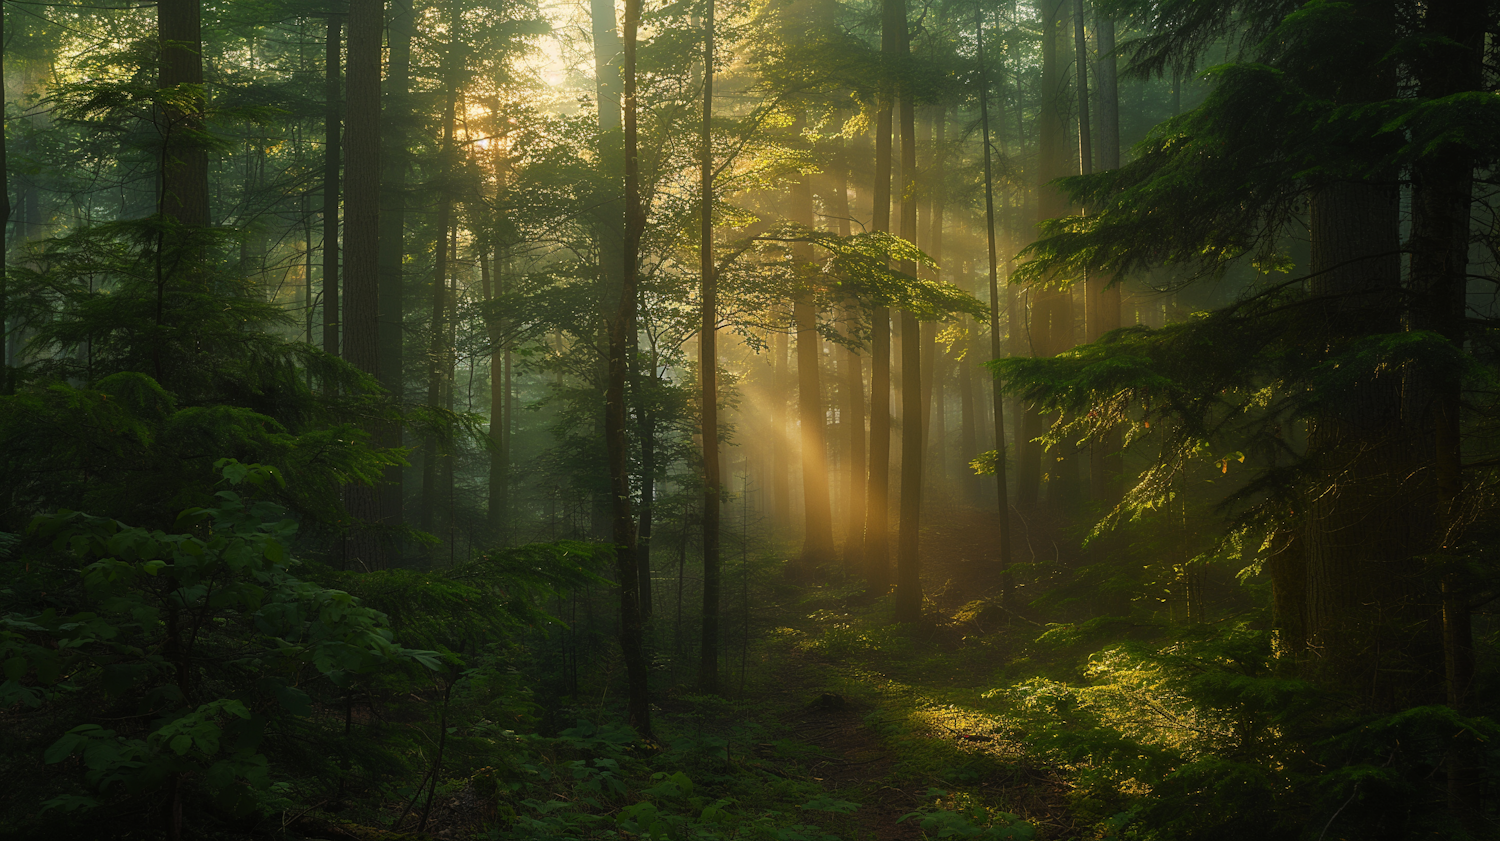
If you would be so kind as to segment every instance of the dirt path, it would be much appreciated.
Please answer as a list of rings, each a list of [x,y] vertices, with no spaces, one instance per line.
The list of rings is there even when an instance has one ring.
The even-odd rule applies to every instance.
[[[891,777],[897,758],[880,734],[866,720],[876,708],[829,693],[816,694],[816,665],[794,661],[790,665],[781,692],[789,706],[813,693],[814,701],[790,707],[796,711],[785,720],[785,736],[816,748],[817,755],[806,760],[807,773],[834,798],[859,803],[861,807],[850,816],[859,833],[846,841],[920,841],[924,836],[913,821],[898,823],[901,817],[911,812],[921,801],[918,793],[897,786]]]
[[[778,688],[770,702],[783,713],[781,735],[817,749],[817,755],[801,763],[807,774],[822,784],[831,797],[861,804],[840,835],[848,841],[916,841],[926,838],[917,819],[899,820],[931,801],[927,790],[952,786],[905,766],[879,725],[880,718],[893,715],[903,720],[910,736],[947,742],[963,753],[990,755],[983,777],[963,786],[992,807],[1019,814],[1034,824],[1043,838],[1069,837],[1075,833],[1066,803],[1068,787],[1055,771],[1027,756],[1013,734],[998,732],[995,720],[983,712],[945,705],[920,722],[889,706],[888,690],[908,698],[895,703],[904,708],[912,691],[924,697],[929,691],[860,667],[871,691],[860,690],[855,698],[834,694],[841,681],[832,674],[847,665],[804,651],[787,651],[779,663]],[[924,591],[937,611],[927,642],[957,647],[964,633],[989,633],[978,621],[946,626],[943,619],[973,601],[995,596],[996,523],[988,511],[955,505],[930,520],[924,532],[922,551]],[[970,668],[984,671],[998,664],[970,663]],[[954,675],[962,683],[973,674]]]

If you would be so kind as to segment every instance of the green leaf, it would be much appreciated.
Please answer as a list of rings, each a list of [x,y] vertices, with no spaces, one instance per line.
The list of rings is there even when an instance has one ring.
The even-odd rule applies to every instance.
[[[78,746],[86,741],[86,737],[76,733],[70,732],[61,737],[45,750],[43,757],[45,764],[54,764],[63,760],[70,756]]]
[[[192,746],[194,741],[192,736],[184,734],[173,737],[169,742],[169,746],[173,752],[179,755],[184,755]]]

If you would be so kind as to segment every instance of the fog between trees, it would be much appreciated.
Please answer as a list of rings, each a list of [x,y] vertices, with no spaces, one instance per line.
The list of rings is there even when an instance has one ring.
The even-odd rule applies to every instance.
[[[259,2],[164,1],[144,7],[11,2],[4,10],[3,392],[0,396],[5,773],[20,788],[3,821],[17,833],[100,832],[113,809],[172,839],[254,822],[316,837],[342,809],[359,825],[519,837],[812,837],[884,832],[885,818],[800,819],[740,766],[696,767],[682,729],[725,696],[753,706],[782,673],[847,695],[959,679],[974,691],[953,704],[994,720],[996,768],[1035,763],[1070,794],[1054,803],[908,769],[883,781],[945,789],[898,830],[936,837],[1490,837],[1494,810],[1494,444],[1494,4],[1463,2],[760,2]],[[876,808],[879,786],[797,792]],[[738,807],[713,818],[692,785]]]

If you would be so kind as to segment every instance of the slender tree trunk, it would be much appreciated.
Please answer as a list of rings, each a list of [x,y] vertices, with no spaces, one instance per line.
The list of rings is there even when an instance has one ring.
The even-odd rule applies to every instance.
[[[12,208],[9,189],[7,144],[4,131],[0,129],[0,396],[13,393],[11,369],[14,363],[10,353],[8,266],[8,233]],[[7,100],[5,83],[4,58],[5,29],[2,9],[0,11],[0,116],[5,113]]]
[[[490,436],[492,447],[489,458],[487,519],[492,538],[502,545],[508,545],[509,515],[508,495],[510,466],[510,354],[507,324],[492,316],[487,323],[491,345],[490,360]],[[508,268],[500,252],[496,252],[493,262],[493,278],[487,245],[475,251],[481,271],[482,294],[485,300],[492,302],[507,291]]]
[[[717,373],[717,286],[714,262],[712,119],[715,48],[715,2],[707,0],[704,28],[704,86],[699,150],[700,162],[700,261],[701,292],[700,331],[701,431],[704,472],[703,527],[704,578],[702,647],[699,675],[699,686],[707,693],[717,693],[719,672],[721,573],[720,540],[721,487],[718,418]]]
[[[638,152],[636,53],[642,0],[625,0],[622,60],[625,197],[623,252],[623,284],[616,302],[618,309],[609,326],[608,383],[606,405],[606,441],[611,487],[612,538],[616,548],[616,565],[620,592],[621,642],[627,672],[629,722],[642,737],[651,739],[648,674],[644,648],[644,621],[640,607],[635,522],[632,515],[625,388],[636,329],[637,276],[640,245],[646,221],[646,210],[642,201]]]
[[[889,499],[891,415],[890,402],[890,309],[879,304],[871,309],[871,371],[870,452],[864,542],[865,560],[873,589],[882,595],[891,585],[888,523]],[[875,149],[875,183],[873,189],[873,230],[885,232],[891,231],[892,122],[895,92],[890,81],[884,81],[877,106]],[[902,0],[882,0],[882,59],[893,67],[904,41],[905,14]]]
[[[325,48],[325,127],[324,154],[322,275],[323,279],[323,350],[335,356],[340,355],[339,256],[339,232],[341,125],[340,107],[341,91],[341,18],[334,13],[327,17]]]
[[[462,53],[459,37],[460,5],[455,2],[450,4],[449,39],[443,58],[444,106],[437,191],[436,240],[432,286],[427,403],[433,407],[449,407],[451,400],[454,349],[450,345],[449,242],[454,200],[452,178],[454,164],[457,102]],[[448,495],[445,478],[448,474],[452,455],[436,433],[429,433],[423,445],[422,497],[420,507],[420,528],[433,534],[440,528],[437,513]]]
[[[999,263],[993,190],[992,151],[990,140],[988,72],[984,56],[983,22],[980,13],[976,10],[976,26],[980,80],[980,103],[982,138],[984,157],[986,224],[988,252],[990,354],[995,360],[1004,356],[1001,344],[999,320],[1000,302]],[[993,383],[994,445],[997,455],[995,472],[1000,539],[998,549],[998,573],[1001,607],[1009,608],[1013,599],[1013,582],[1011,572],[1013,538],[1010,517],[1005,431],[1004,392],[998,376]]]
[[[377,260],[378,309],[378,377],[392,400],[404,401],[403,358],[403,272],[406,199],[406,182],[410,158],[408,146],[411,130],[410,75],[411,45],[416,25],[411,0],[389,0],[389,38],[384,120],[381,129],[382,166]],[[396,464],[387,466],[379,493],[382,521],[388,530],[396,531],[404,521],[404,466]],[[383,447],[399,447],[402,443],[401,424],[394,422],[384,425],[379,441]]]
[[[902,431],[901,493],[896,580],[895,614],[897,621],[914,622],[921,618],[923,596],[920,575],[920,533],[924,451],[921,329],[913,313],[903,311],[901,315]],[[902,89],[900,95],[901,164],[904,197],[901,207],[901,237],[915,243],[917,235],[915,112],[914,95],[909,89]],[[903,3],[900,26],[902,56],[910,53],[910,44]],[[909,275],[917,275],[917,264],[908,261],[901,268]]]

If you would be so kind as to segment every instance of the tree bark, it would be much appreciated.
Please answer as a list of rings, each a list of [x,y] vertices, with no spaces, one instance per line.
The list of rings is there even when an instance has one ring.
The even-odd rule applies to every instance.
[[[344,143],[344,312],[342,336],[344,358],[361,371],[378,376],[379,267],[378,262],[380,169],[380,71],[382,55],[383,5],[379,0],[351,0],[348,15],[346,101],[346,133]],[[374,487],[352,486],[346,496],[346,504],[354,521],[372,524],[381,521]],[[369,529],[356,530],[349,553],[370,569],[382,566],[380,544]],[[378,437],[379,428],[368,431]]]
[[[876,304],[871,312],[871,387],[869,476],[866,497],[864,554],[872,589],[883,595],[891,585],[888,523],[891,419],[890,396],[891,369],[890,348],[890,309]],[[875,147],[875,182],[873,188],[873,230],[883,232],[891,231],[892,122],[895,93],[893,82],[894,65],[904,41],[905,13],[903,0],[882,0],[882,58],[886,65],[886,78],[882,80],[877,109]]]
[[[1309,424],[1309,456],[1318,462],[1324,481],[1308,490],[1306,529],[1308,643],[1320,660],[1318,670],[1329,683],[1365,690],[1379,707],[1392,703],[1399,687],[1381,680],[1394,668],[1408,669],[1411,664],[1397,665],[1390,659],[1410,650],[1410,641],[1393,638],[1401,603],[1416,584],[1411,578],[1412,523],[1398,489],[1409,467],[1400,421],[1400,373],[1372,371],[1366,380],[1325,400]],[[1315,187],[1310,208],[1312,292],[1322,340],[1333,352],[1358,337],[1399,331],[1398,193],[1391,183],[1337,182]]]
[[[992,150],[990,140],[988,70],[985,63],[982,14],[976,9],[976,27],[980,81],[980,104],[985,184],[986,225],[988,254],[990,353],[994,359],[1002,358],[999,318],[1000,304],[999,265],[993,191]],[[1012,557],[1012,543],[1005,432],[1004,392],[998,376],[993,383],[992,398],[995,421],[994,448],[997,454],[995,471],[1000,539],[998,549],[998,581],[1002,608],[1009,608],[1013,600]]]
[[[201,130],[205,103],[201,96],[194,96],[186,110],[166,109],[158,117],[158,129],[165,147],[162,160],[159,206],[163,215],[186,227],[205,227],[210,223],[207,154],[192,136]],[[158,4],[157,33],[160,47],[158,84],[163,89],[185,85],[202,86],[203,76],[200,0],[161,0]]]
[[[412,115],[410,99],[411,44],[416,26],[411,0],[389,0],[389,36],[385,110],[381,134],[381,175],[377,265],[378,307],[378,378],[392,399],[401,402],[404,397],[403,357],[404,337],[403,267],[407,178]],[[381,518],[387,529],[396,531],[404,521],[404,467],[398,464],[387,466],[379,493]],[[400,423],[385,424],[379,440],[382,446],[398,447],[403,443]]]
[[[606,441],[611,487],[612,537],[616,547],[616,567],[620,597],[621,642],[627,673],[629,722],[643,738],[651,738],[648,673],[644,649],[644,622],[640,607],[635,522],[632,515],[625,388],[636,329],[636,304],[639,251],[647,214],[641,196],[638,136],[636,57],[642,0],[625,0],[622,59],[625,186],[624,191],[623,284],[616,302],[617,310],[609,325],[608,379],[606,401]]]
[[[335,356],[340,355],[339,238],[340,170],[341,29],[342,22],[337,14],[330,14],[327,19],[325,46],[325,129],[324,152],[322,276],[323,280],[323,351]]]
[[[459,77],[462,60],[459,26],[461,21],[459,4],[451,1],[447,50],[443,54],[442,74],[444,89],[442,134],[437,182],[436,243],[432,284],[427,403],[431,407],[451,409],[454,350],[450,342],[450,235],[454,200],[452,178],[456,153],[455,142]],[[449,475],[452,454],[436,432],[430,432],[424,442],[420,529],[434,534],[441,526],[437,515],[439,504],[450,496],[451,491],[444,479]]]
[[[923,596],[920,575],[920,532],[925,442],[921,361],[921,330],[913,313],[903,311],[901,315],[902,434],[901,492],[896,583],[895,614],[897,621],[914,622],[921,618]],[[903,178],[901,213],[901,236],[912,243],[917,241],[917,188],[914,93],[904,87],[900,92],[901,169]],[[910,53],[909,35],[903,1],[900,13],[900,51],[903,56]],[[901,269],[910,276],[918,274],[915,262],[905,262]]]
[[[8,235],[10,218],[12,210],[9,187],[6,133],[0,129],[0,396],[13,393],[12,379],[10,370],[14,363],[10,353],[9,308],[9,292],[7,271],[8,257]],[[4,66],[4,49],[0,48],[0,116],[4,114],[7,102]],[[0,47],[5,44],[4,11],[0,9]]]
[[[701,291],[699,345],[702,455],[704,471],[703,498],[703,623],[699,684],[704,693],[717,693],[719,672],[721,571],[720,538],[721,486],[718,417],[717,375],[717,284],[714,262],[712,119],[715,46],[715,2],[708,0],[704,25],[704,86],[699,150],[700,162],[700,262]]]
[[[1041,104],[1038,125],[1039,182],[1038,186],[1037,219],[1038,223],[1066,215],[1069,204],[1060,189],[1051,183],[1054,179],[1071,174],[1066,146],[1068,133],[1066,115],[1069,109],[1065,63],[1062,59],[1068,40],[1066,0],[1051,0],[1043,5]],[[1071,346],[1072,310],[1070,293],[1050,284],[1030,289],[1032,303],[1029,324],[1030,345],[1033,355],[1046,357],[1053,356]],[[1018,502],[1025,507],[1039,503],[1043,463],[1041,447],[1032,442],[1045,432],[1046,422],[1033,406],[1024,409],[1022,421],[1022,441],[1018,447]],[[1057,462],[1049,460],[1049,488],[1059,487]]]
[[[624,162],[621,136],[623,83],[621,73],[622,49],[620,35],[616,25],[616,10],[614,0],[590,0],[591,27],[594,45],[595,87],[598,125],[598,152],[600,169],[605,175],[605,192],[598,200],[595,220],[602,302],[615,302],[623,289],[625,265],[624,238],[625,213],[623,192]],[[592,499],[593,532],[600,540],[612,533],[612,503],[607,489]],[[599,382],[608,383],[608,335],[601,337],[603,363],[598,370]],[[602,436],[605,431],[605,418],[601,415],[595,417],[596,429]]]

